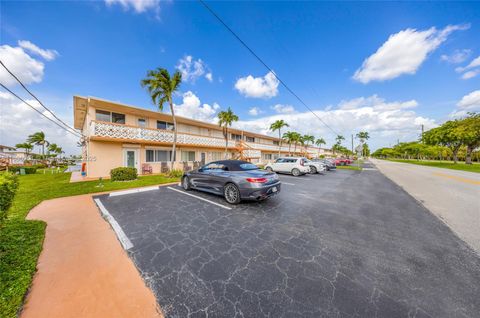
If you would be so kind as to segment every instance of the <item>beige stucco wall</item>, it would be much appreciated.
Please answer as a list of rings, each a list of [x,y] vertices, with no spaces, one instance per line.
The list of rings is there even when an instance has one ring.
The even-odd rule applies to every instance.
[[[102,177],[109,176],[110,170],[114,168],[123,166],[123,160],[122,143],[114,142],[90,141],[88,144],[88,155],[90,159],[87,163],[87,177]]]

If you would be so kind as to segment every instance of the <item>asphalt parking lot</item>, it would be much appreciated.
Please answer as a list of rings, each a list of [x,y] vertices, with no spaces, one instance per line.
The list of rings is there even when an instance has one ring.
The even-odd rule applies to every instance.
[[[343,170],[299,177],[280,176],[283,183],[281,193],[267,201],[245,203],[235,206],[228,205],[222,198],[196,191],[184,192],[179,186],[161,187],[156,190],[116,196],[99,196],[100,201],[118,223],[129,241],[128,252],[147,283],[154,292],[166,317],[289,317],[480,317],[480,258],[444,224],[405,192],[375,169],[360,171]]]

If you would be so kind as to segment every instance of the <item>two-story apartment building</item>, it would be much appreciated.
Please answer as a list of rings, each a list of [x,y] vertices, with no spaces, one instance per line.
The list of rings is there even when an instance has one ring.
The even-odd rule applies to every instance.
[[[84,136],[82,153],[86,168],[87,177],[101,177],[108,176],[111,169],[124,166],[136,167],[140,174],[145,166],[151,167],[154,173],[160,173],[170,161],[173,132],[172,116],[168,114],[121,104],[92,97],[86,97],[74,96],[74,127],[80,130]],[[221,129],[218,125],[182,117],[176,116],[177,126],[177,148],[175,156],[175,167],[181,169],[186,165],[203,164],[212,161],[224,159],[225,139]],[[280,140],[274,137],[231,128],[229,132],[228,141],[228,158],[241,158],[255,162],[267,162],[277,158]],[[307,155],[314,157],[319,154],[325,154],[326,150],[315,147],[307,147]],[[284,142],[280,150],[282,155],[287,155],[289,151],[288,145]],[[306,152],[304,148],[296,146],[296,155]],[[289,152],[293,155],[294,145]]]

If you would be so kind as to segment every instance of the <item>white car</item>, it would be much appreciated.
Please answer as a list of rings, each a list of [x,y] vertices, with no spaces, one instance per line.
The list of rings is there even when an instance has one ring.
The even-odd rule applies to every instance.
[[[315,174],[321,172],[326,171],[327,169],[325,164],[321,162],[313,161],[307,159],[305,163],[305,165],[310,167],[310,172],[311,174]]]
[[[265,170],[270,171],[281,173],[290,173],[294,176],[304,175],[305,174],[310,173],[310,166],[306,164],[307,159],[303,157],[281,157],[277,159],[273,163],[269,163],[265,166]]]

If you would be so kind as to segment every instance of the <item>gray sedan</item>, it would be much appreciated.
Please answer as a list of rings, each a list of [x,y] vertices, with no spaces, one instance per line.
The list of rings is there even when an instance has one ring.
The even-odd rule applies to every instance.
[[[182,186],[184,190],[194,189],[224,196],[226,201],[231,204],[236,204],[243,200],[262,200],[279,193],[281,188],[281,183],[276,173],[266,171],[260,169],[255,165],[246,161],[234,160],[225,160],[212,162],[193,171],[185,172],[182,178]]]

